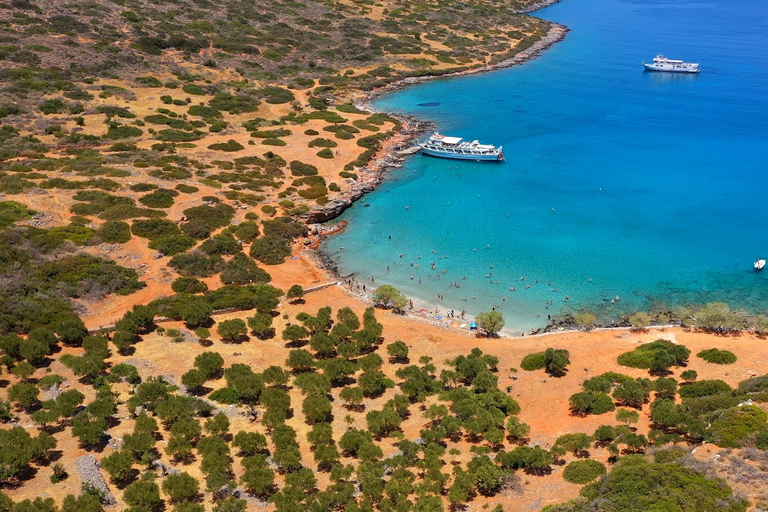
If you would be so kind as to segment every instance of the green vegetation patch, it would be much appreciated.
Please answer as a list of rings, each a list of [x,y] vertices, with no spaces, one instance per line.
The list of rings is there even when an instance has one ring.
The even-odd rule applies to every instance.
[[[60,259],[56,261],[42,264],[37,267],[31,278],[65,286],[68,295],[75,297],[87,292],[90,287],[98,285],[103,287],[107,290],[121,295],[127,295],[144,287],[145,283],[138,281],[138,276],[135,270],[119,266],[114,261],[81,254]]]
[[[710,363],[724,365],[733,364],[738,360],[735,354],[726,350],[720,350],[716,348],[711,348],[713,349],[704,350],[696,354],[696,356]]]
[[[521,369],[528,371],[534,371],[542,369],[545,367],[544,356],[544,352],[539,352],[537,353],[533,353],[525,356],[521,362]]]
[[[716,379],[714,380],[703,380],[682,385],[679,389],[679,395],[683,398],[697,398],[719,394],[732,393],[732,388],[722,380]]]
[[[623,512],[646,512],[652,510],[665,511],[694,510],[705,510],[709,512],[745,512],[749,505],[747,500],[737,497],[723,479],[710,479],[677,463],[663,464],[648,462],[642,456],[631,455],[623,457],[603,481],[592,484],[583,489],[580,497],[562,505],[554,505],[545,507],[542,512],[586,512],[592,510],[619,510]]]
[[[757,406],[751,405],[744,405],[718,413],[718,418],[713,421],[707,433],[709,440],[718,446],[728,448],[735,448],[745,446],[748,442],[751,434],[759,432],[768,432],[768,414]]]
[[[37,212],[18,202],[12,201],[0,201],[0,229],[3,229],[18,221],[28,219],[37,213]]]
[[[563,478],[570,483],[579,484],[586,484],[607,473],[605,465],[599,461],[593,460],[577,460],[569,463],[565,468],[563,472]]]
[[[174,198],[180,194],[176,190],[160,188],[138,199],[144,205],[154,208],[168,208],[174,204]]]
[[[651,369],[655,365],[670,362],[666,367],[683,364],[688,358],[691,352],[685,346],[675,344],[667,340],[660,339],[653,342],[641,345],[633,351],[622,354],[618,357],[618,364],[634,368]]]
[[[294,94],[289,90],[274,86],[269,86],[258,90],[257,92],[260,97],[263,98],[266,103],[273,104],[284,104],[295,100]]]
[[[244,146],[235,140],[231,139],[226,142],[212,144],[208,146],[208,149],[221,151],[228,152],[233,152],[243,150]]]
[[[157,132],[155,138],[162,141],[169,142],[191,142],[199,139],[202,134],[197,132],[192,133],[171,129],[164,129]]]
[[[107,133],[103,137],[109,140],[115,140],[139,137],[144,133],[141,129],[131,126],[112,124],[110,124]]]
[[[155,240],[164,237],[182,234],[177,224],[171,221],[163,219],[150,219],[148,220],[137,220],[132,223],[131,230],[134,235],[152,240]]]

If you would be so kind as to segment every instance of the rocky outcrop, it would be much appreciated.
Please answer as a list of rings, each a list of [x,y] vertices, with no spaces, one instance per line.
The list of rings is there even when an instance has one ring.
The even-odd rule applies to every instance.
[[[312,210],[304,215],[301,219],[308,224],[323,223],[338,217],[358,199],[376,188],[377,183],[366,183],[351,189],[345,196],[337,198],[331,200],[325,205]]]
[[[76,463],[78,473],[83,483],[88,485],[98,490],[101,495],[101,502],[105,505],[116,505],[117,503],[110,491],[107,483],[99,471],[100,464],[93,454],[88,454],[79,458]]]

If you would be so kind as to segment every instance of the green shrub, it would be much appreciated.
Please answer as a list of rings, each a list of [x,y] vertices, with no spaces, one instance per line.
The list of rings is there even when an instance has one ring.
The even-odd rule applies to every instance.
[[[538,352],[540,353],[535,353],[525,356],[521,362],[521,368],[527,371],[533,371],[542,369],[546,366],[545,361],[545,352]]]
[[[718,446],[726,448],[736,448],[744,446],[747,442],[750,435],[761,431],[765,431],[767,426],[768,414],[757,406],[749,405],[745,405],[728,410],[720,414],[718,418],[713,421],[707,432],[707,438]]]
[[[603,414],[615,410],[615,405],[612,398],[608,394],[585,391],[571,395],[569,402],[571,409],[578,414]]]
[[[233,255],[242,251],[241,245],[236,241],[232,235],[228,234],[219,234],[207,240],[201,245],[200,250],[209,255]]]
[[[695,398],[720,394],[732,393],[732,390],[728,384],[721,380],[702,380],[699,381],[683,385],[679,388],[679,395],[683,398]]]
[[[599,461],[593,460],[578,460],[570,463],[566,466],[563,472],[563,478],[570,483],[581,484],[586,484],[607,473],[605,465]]]
[[[212,230],[210,226],[204,222],[200,220],[194,220],[187,222],[181,226],[181,231],[186,235],[198,240],[203,240],[209,237]]]
[[[264,139],[260,142],[264,145],[279,146],[286,146],[287,144],[286,142],[280,139],[274,138],[266,138],[268,139]]]
[[[139,198],[139,202],[149,207],[156,208],[168,208],[174,204],[174,198],[180,194],[176,190],[161,188]]]
[[[312,129],[308,129],[304,131],[304,134],[310,136],[314,136],[319,135],[319,132],[316,130]]]
[[[155,138],[162,141],[171,142],[189,142],[197,140],[201,137],[198,133],[193,133],[172,129],[164,129],[156,133]]]
[[[209,93],[202,87],[198,85],[194,84],[187,84],[182,87],[182,90],[188,94],[197,95],[205,95]]]
[[[192,294],[204,292],[208,290],[207,284],[193,277],[180,277],[174,281],[172,285],[172,290],[177,293],[187,293]]]
[[[66,104],[62,100],[58,99],[49,99],[41,103],[38,107],[42,113],[46,115],[57,114],[62,113],[66,107]]]
[[[117,117],[127,119],[131,119],[136,118],[136,115],[124,108],[115,106],[100,106],[96,108],[100,113],[104,113],[108,118]]]
[[[97,231],[97,234],[102,241],[108,243],[127,243],[131,238],[131,233],[129,225],[127,223],[120,221],[107,221],[101,225]]]
[[[156,78],[152,76],[142,76],[140,77],[136,77],[136,82],[142,85],[149,87],[155,88],[159,88],[163,86],[162,82]]]
[[[633,351],[622,354],[617,358],[620,365],[636,368],[647,369],[651,368],[659,352],[665,352],[671,355],[674,359],[673,365],[679,366],[687,360],[691,352],[684,345],[677,345],[667,340],[660,339],[653,342],[641,345]]]
[[[156,250],[166,256],[171,256],[182,253],[196,245],[196,240],[188,236],[178,234],[172,235],[162,236],[153,240],[148,244],[149,248]]]
[[[367,112],[361,110],[356,107],[350,103],[339,105],[335,108],[340,112],[354,114],[366,114]]]
[[[178,184],[174,189],[182,193],[189,194],[198,192],[200,189],[197,187],[189,185],[183,184]]]
[[[224,92],[219,92],[208,102],[211,107],[221,111],[226,111],[232,114],[238,114],[252,112],[256,111],[260,102],[251,96],[237,96]]]
[[[222,203],[214,206],[205,205],[189,208],[183,211],[188,220],[202,222],[211,229],[221,228],[229,225],[234,216],[235,210],[233,207]]]
[[[189,108],[188,113],[193,116],[198,116],[206,118],[217,118],[222,116],[222,112],[215,108],[208,106],[194,105]]]
[[[626,512],[699,510],[710,512],[745,512],[749,506],[749,501],[737,497],[723,479],[711,479],[680,464],[659,464],[649,462],[639,455],[630,455],[621,458],[618,463],[604,481],[591,484],[582,490],[581,496],[564,505],[553,505],[545,507],[544,512],[570,512],[592,510],[612,510]]]
[[[235,284],[240,285],[263,283],[267,283],[271,280],[271,276],[265,271],[257,266],[253,260],[244,254],[240,253],[226,263],[220,277],[222,282],[227,285]]]
[[[235,140],[231,139],[226,142],[212,144],[208,146],[208,150],[209,149],[227,152],[233,152],[243,150],[244,146]]]
[[[290,256],[291,252],[290,244],[287,240],[271,237],[264,237],[254,240],[250,249],[250,256],[263,263],[270,265],[275,265],[283,263],[286,257]]]
[[[37,212],[18,202],[12,201],[0,201],[0,229],[5,228],[20,220],[25,220],[30,218]]]
[[[687,454],[687,452],[681,448],[674,447],[662,450],[661,450],[653,454],[655,463],[670,463],[674,462]]]
[[[308,143],[308,147],[312,148],[315,147],[330,148],[334,148],[338,146],[336,142],[332,140],[324,138],[316,138]]]
[[[212,392],[209,396],[210,399],[219,403],[226,404],[236,404],[240,402],[240,398],[237,392],[234,388],[230,387],[224,387]]]
[[[107,132],[104,136],[105,139],[112,140],[116,140],[130,138],[139,137],[144,134],[141,129],[131,126],[121,125],[117,125],[111,124],[109,127]]]
[[[289,168],[290,168],[293,176],[313,176],[318,174],[318,170],[314,165],[304,163],[296,160],[290,162]]]
[[[177,235],[181,235],[181,232],[178,226],[174,222],[163,219],[150,219],[148,220],[137,220],[132,223],[131,227],[131,231],[134,235],[152,240],[158,239],[162,237]]]
[[[148,183],[139,183],[134,185],[130,186],[130,189],[135,192],[145,192],[158,189],[158,186],[154,184]]]
[[[178,254],[172,257],[168,264],[183,276],[205,277],[209,277],[220,272],[224,266],[224,262],[220,256],[207,256],[201,253],[194,252],[190,253],[184,253]]]
[[[761,376],[756,376],[741,382],[739,384],[737,391],[740,394],[755,393],[759,393],[768,391],[768,375]]]
[[[319,157],[326,159],[330,159],[334,158],[334,154],[331,150],[326,148],[322,150],[315,154]]]
[[[291,91],[278,87],[272,86],[268,86],[257,91],[260,97],[264,98],[265,102],[271,104],[284,104],[295,100],[295,97]],[[264,55],[266,56],[266,51]]]
[[[710,363],[723,365],[734,364],[737,360],[736,355],[729,351],[725,350],[719,350],[713,347],[712,349],[704,350],[696,354],[699,357]]]

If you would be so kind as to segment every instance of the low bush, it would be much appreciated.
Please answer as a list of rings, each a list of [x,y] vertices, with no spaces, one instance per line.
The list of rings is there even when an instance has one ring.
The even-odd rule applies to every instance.
[[[251,257],[267,265],[275,265],[283,263],[286,257],[290,256],[291,252],[290,244],[288,240],[272,237],[262,237],[253,241],[250,250]]]
[[[653,454],[655,464],[656,463],[670,463],[674,462],[687,454],[687,453],[684,449],[676,447],[661,450]]]
[[[765,431],[767,427],[768,414],[757,406],[749,405],[739,406],[720,414],[718,418],[712,421],[711,425],[707,432],[707,439],[718,446],[726,448],[736,448],[744,446],[749,439],[750,435],[761,431]]]
[[[315,154],[319,157],[326,159],[332,159],[334,158],[334,154],[331,150],[326,148],[322,150]]]
[[[544,357],[546,353],[542,352],[537,353],[533,353],[525,356],[521,362],[521,368],[527,371],[534,371],[542,369],[546,366]]]
[[[649,369],[660,369],[664,365],[659,366],[659,360],[667,359],[668,366],[678,366],[682,364],[688,359],[690,352],[685,346],[675,344],[667,340],[660,339],[653,342],[641,345],[631,352],[621,354],[618,358],[618,364],[634,368]]]
[[[212,144],[208,146],[208,149],[221,151],[228,152],[233,152],[243,150],[244,146],[235,140],[231,139],[226,142]]]
[[[713,349],[704,350],[696,354],[699,357],[710,363],[724,365],[733,364],[738,360],[735,354],[726,350],[720,350],[716,348],[711,348]]]
[[[196,245],[196,240],[186,235],[176,234],[178,235],[169,235],[160,237],[153,240],[148,244],[149,248],[156,250],[166,256],[173,256],[184,252]]]
[[[579,414],[603,414],[615,410],[615,405],[613,400],[608,394],[585,391],[570,396],[569,404],[574,413]]]
[[[578,460],[570,463],[566,466],[563,472],[563,478],[567,481],[576,484],[586,484],[607,473],[605,465],[599,461],[593,460]]]
[[[194,186],[183,184],[178,184],[174,189],[182,193],[188,194],[195,193],[199,191],[199,188]]]
[[[174,222],[163,219],[150,219],[148,220],[137,220],[133,222],[130,229],[133,234],[140,237],[155,240],[164,237],[182,234],[178,226]]]
[[[142,136],[144,132],[141,129],[131,126],[111,124],[108,129],[107,133],[103,137],[104,139],[111,140],[117,140]]]
[[[97,235],[103,242],[110,243],[127,243],[131,238],[131,233],[129,225],[122,221],[107,221],[101,225],[97,231]]]
[[[683,385],[679,388],[679,395],[683,398],[695,398],[720,394],[729,394],[733,391],[728,384],[721,380],[702,380],[699,381]]]
[[[308,147],[313,148],[313,147],[330,148],[334,148],[338,146],[336,142],[332,140],[324,138],[316,138],[308,143]]]
[[[182,276],[209,277],[220,272],[224,265],[224,261],[218,256],[207,256],[201,253],[193,252],[191,253],[184,253],[178,254],[172,257],[168,264],[171,267],[177,270]]]
[[[160,188],[138,199],[140,203],[152,208],[168,208],[174,204],[174,198],[180,194],[175,190]]]
[[[297,160],[293,160],[295,161],[291,161],[289,167],[291,171],[293,176],[313,176],[318,174],[318,170],[315,166],[301,162]]]
[[[192,294],[204,292],[208,290],[207,284],[193,277],[180,277],[174,281],[172,285],[172,290],[177,293],[187,293]]]

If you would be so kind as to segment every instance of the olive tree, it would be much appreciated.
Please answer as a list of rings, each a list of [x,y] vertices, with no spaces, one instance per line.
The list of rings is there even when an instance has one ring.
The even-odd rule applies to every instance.
[[[505,321],[501,312],[494,310],[480,313],[476,316],[476,322],[479,327],[485,331],[488,337],[496,337],[498,332],[504,327]]]

